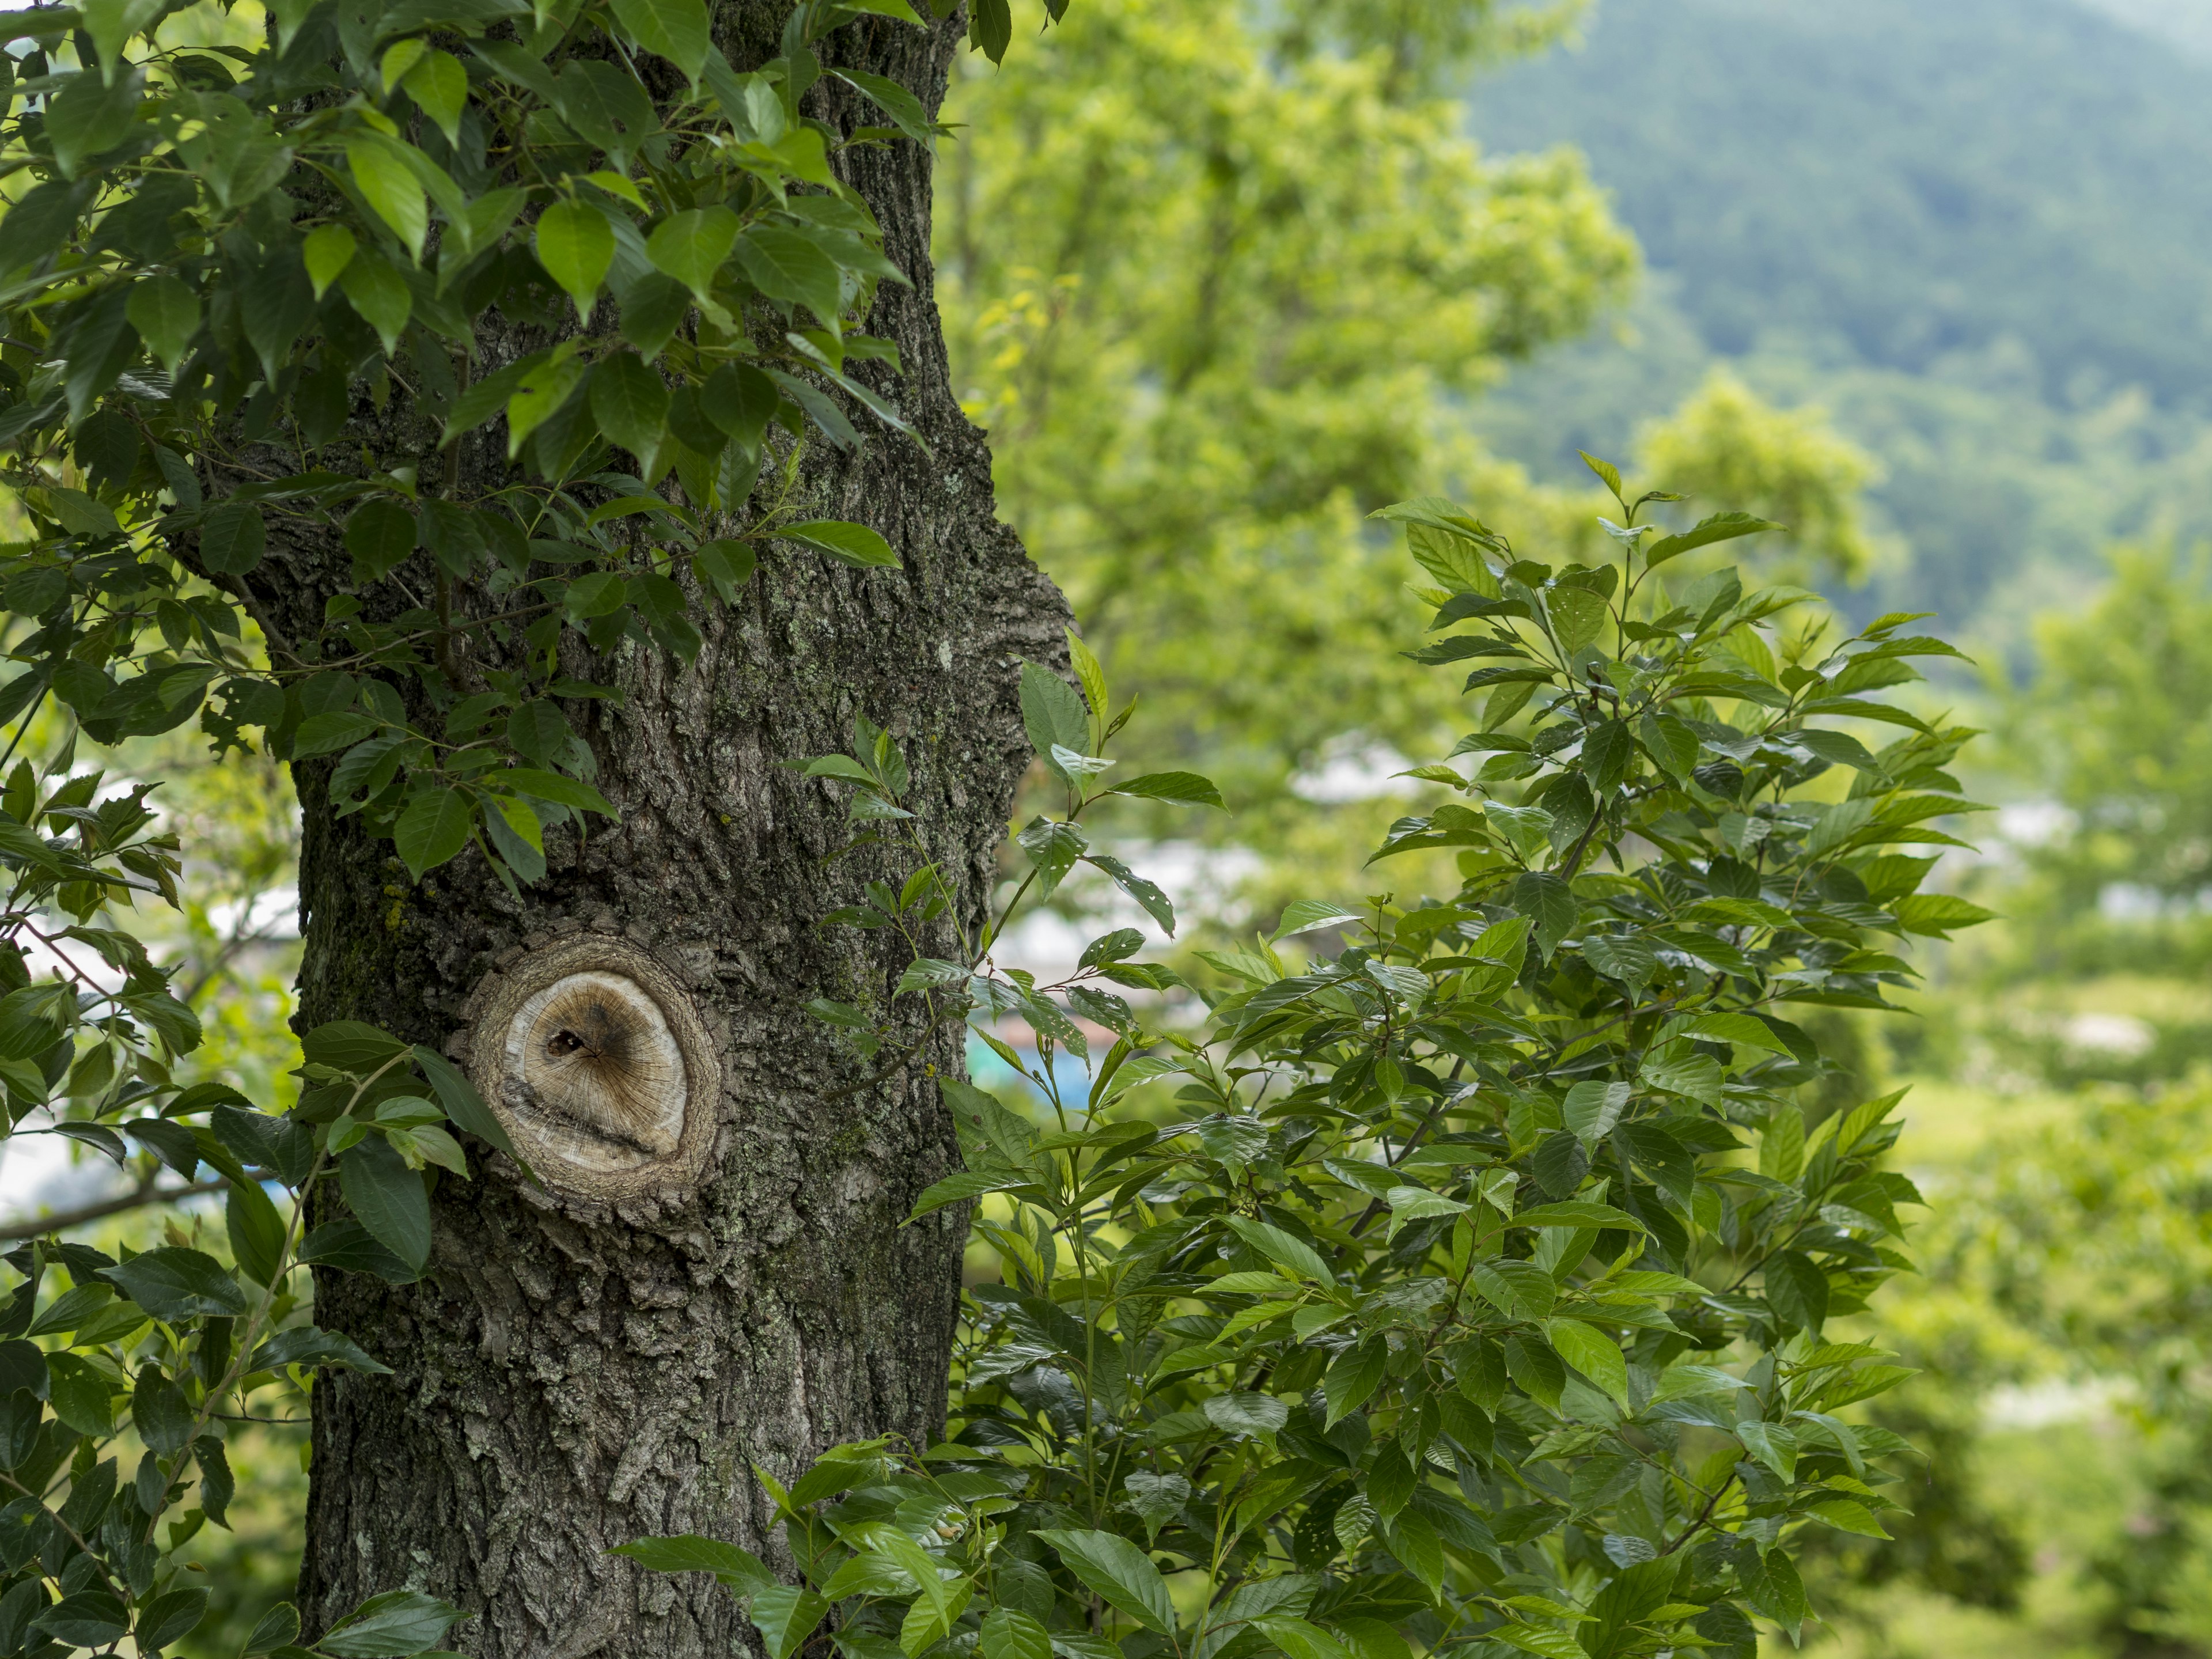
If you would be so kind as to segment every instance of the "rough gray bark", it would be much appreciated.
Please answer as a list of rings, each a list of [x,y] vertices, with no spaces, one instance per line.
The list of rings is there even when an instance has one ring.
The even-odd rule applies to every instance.
[[[516,902],[471,853],[415,886],[383,843],[329,815],[318,767],[305,767],[303,1025],[359,1018],[433,1045],[450,1042],[472,987],[528,942],[581,927],[626,935],[677,973],[724,1044],[721,1125],[706,1184],[688,1204],[599,1212],[524,1188],[494,1156],[438,1190],[434,1262],[422,1283],[398,1291],[363,1276],[319,1274],[318,1316],[394,1368],[390,1378],[330,1373],[315,1390],[312,1501],[301,1601],[312,1632],[374,1593],[408,1585],[452,1598],[471,1613],[448,1641],[480,1659],[728,1654],[741,1620],[710,1579],[650,1576],[606,1551],[637,1535],[700,1531],[777,1556],[751,1462],[789,1479],[829,1443],[893,1432],[924,1441],[941,1421],[963,1231],[957,1211],[902,1229],[913,1196],[953,1165],[956,1142],[928,1069],[960,1066],[958,1029],[936,1031],[917,1063],[877,1085],[841,1094],[868,1073],[799,1006],[887,986],[901,966],[881,938],[817,925],[881,865],[826,862],[848,837],[840,792],[781,764],[849,745],[856,712],[890,726],[911,762],[925,821],[971,926],[981,918],[1014,783],[1027,760],[1015,696],[1017,659],[1058,659],[1063,604],[993,514],[988,454],[951,397],[929,279],[930,157],[908,142],[849,161],[915,289],[884,289],[870,326],[900,346],[907,373],[875,382],[910,416],[930,452],[882,430],[849,457],[817,445],[804,473],[811,511],[872,525],[902,552],[902,571],[859,573],[787,549],[766,559],[737,608],[700,615],[707,645],[688,672],[650,652],[593,665],[626,690],[625,706],[572,705],[623,821],[584,844],[550,836],[552,872]],[[938,104],[962,25],[958,15],[927,35],[884,20],[848,26],[830,46]],[[317,616],[335,553],[294,547],[266,565],[255,597],[280,629]],[[787,6],[768,0],[726,5],[720,44],[740,69],[769,57]],[[850,123],[865,118],[818,88],[815,112]],[[493,469],[496,444],[478,443],[466,466]]]

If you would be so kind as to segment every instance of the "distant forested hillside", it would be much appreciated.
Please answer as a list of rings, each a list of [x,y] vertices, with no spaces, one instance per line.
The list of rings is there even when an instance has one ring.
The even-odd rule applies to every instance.
[[[1876,503],[1905,554],[1867,602],[1905,582],[1938,596],[1950,618],[2011,634],[2019,612],[2094,580],[2097,545],[2114,537],[2212,527],[2212,64],[2186,45],[2212,29],[2212,8],[2186,0],[1597,0],[1583,46],[1483,81],[1469,97],[1473,130],[1494,149],[1579,145],[1643,241],[1653,275],[1625,333],[1539,359],[1474,417],[1496,444],[1550,473],[1583,444],[1624,453],[1638,423],[1668,409],[1723,361],[1772,399],[1821,402],[1888,470]]]

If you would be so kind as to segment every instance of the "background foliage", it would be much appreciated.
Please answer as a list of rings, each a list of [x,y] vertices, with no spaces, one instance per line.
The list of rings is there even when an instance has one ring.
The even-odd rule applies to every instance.
[[[1798,1091],[1838,1069],[1791,1014],[1831,1006],[1878,1010],[1914,975],[1895,947],[1987,919],[1966,900],[1917,890],[1935,860],[1890,849],[1957,844],[1935,821],[1974,810],[1946,769],[1971,732],[1929,726],[1879,696],[1954,649],[1893,617],[1844,638],[1805,591],[1659,567],[1770,526],[1739,513],[1662,535],[1605,463],[1591,463],[1617,499],[1619,562],[1558,568],[1528,559],[1440,497],[1387,507],[1437,586],[1423,664],[1448,665],[1485,722],[1453,755],[1487,757],[1476,776],[1425,768],[1468,799],[1395,823],[1371,860],[1455,848],[1462,883],[1445,900],[1300,901],[1253,947],[1202,951],[1204,1024],[1152,1021],[1121,994],[1187,985],[1124,929],[1094,939],[1061,982],[1000,969],[988,936],[956,963],[916,958],[901,990],[927,997],[963,984],[976,1009],[1029,1027],[1036,1064],[987,1033],[1052,1114],[1042,1127],[984,1091],[948,1081],[967,1165],[921,1196],[916,1216],[977,1198],[999,1274],[971,1289],[945,1443],[838,1447],[776,1498],[802,1589],[731,1545],[691,1535],[621,1547],[661,1571],[715,1572],[779,1657],[823,1626],[848,1656],[1282,1653],[1305,1659],[1431,1651],[1568,1659],[1757,1645],[1753,1613],[1796,1641],[1809,1609],[1796,1558],[1820,1527],[1879,1540],[1905,1439],[1850,1412],[1908,1376],[1878,1345],[1829,1337],[1899,1267],[1898,1206],[1920,1201],[1908,1178],[1881,1168],[1896,1092],[1810,1121]],[[1091,848],[1081,813],[1102,791],[1111,702],[1098,659],[1074,642],[1081,698],[1046,670],[1024,667],[1024,715],[1065,807],[1024,828],[1024,895],[1046,896]],[[899,822],[905,767],[879,736],[872,756],[824,757],[812,769],[853,787],[855,823]],[[891,926],[940,884],[927,863],[848,923]],[[1132,779],[1122,793],[1212,805],[1203,780],[1181,773]],[[1815,717],[1903,727],[1878,753]],[[1121,881],[1172,932],[1169,902],[1124,875]],[[1277,945],[1333,934],[1297,963]],[[1058,1056],[1079,1061],[1088,1089],[1072,1094]],[[1097,1062],[1081,1019],[1115,1038]]]

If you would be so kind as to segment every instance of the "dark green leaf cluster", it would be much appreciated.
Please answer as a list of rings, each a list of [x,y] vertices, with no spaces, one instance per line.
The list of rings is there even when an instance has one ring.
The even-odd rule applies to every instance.
[[[744,1598],[772,1656],[826,1629],[847,1658],[1402,1659],[1413,1650],[1613,1659],[1693,1647],[1749,1655],[1761,1619],[1796,1637],[1809,1615],[1792,1542],[1808,1527],[1882,1537],[1900,1438],[1848,1411],[1909,1375],[1873,1343],[1832,1330],[1900,1267],[1899,1211],[1919,1195],[1881,1160],[1899,1133],[1889,1095],[1809,1125],[1799,1092],[1835,1070],[1792,1013],[1801,1006],[1878,1006],[1910,975],[1901,942],[1978,920],[1972,906],[1917,890],[1932,861],[1892,849],[1953,843],[1934,820],[1972,809],[1943,769],[1967,734],[1881,697],[1942,646],[1893,617],[1830,646],[1820,617],[1779,631],[1813,598],[1712,570],[1669,587],[1656,566],[1767,526],[1732,514],[1662,537],[1624,495],[1617,565],[1547,568],[1442,501],[1392,508],[1437,586],[1431,662],[1471,662],[1485,727],[1457,746],[1480,769],[1421,769],[1464,799],[1398,823],[1376,856],[1451,848],[1463,879],[1448,898],[1292,905],[1273,939],[1197,955],[1218,973],[1199,1024],[1104,990],[1182,985],[1128,929],[1097,940],[1058,986],[993,966],[986,938],[963,963],[916,962],[898,988],[1030,1024],[1037,1062],[984,1031],[1049,1103],[1055,1127],[947,1079],[966,1165],[922,1195],[916,1214],[967,1201],[1000,1274],[970,1288],[945,1441],[840,1447],[776,1498],[803,1584],[710,1539],[644,1540],[626,1552],[662,1571],[713,1571]],[[1068,789],[1069,811],[1021,832],[1033,892],[1099,855],[1077,823],[1106,769],[1103,676],[1079,648],[1075,690],[1041,669],[1025,673],[1024,706],[1040,760]],[[872,764],[817,763],[872,799],[891,800],[885,743]],[[1822,717],[1887,724],[1903,734],[1878,751]],[[1060,1052],[1091,1068],[1087,1094],[1063,1095]],[[1303,962],[1279,948],[1294,935],[1320,943]]]
[[[326,1365],[386,1370],[354,1342],[310,1323],[296,1273],[312,1266],[412,1281],[429,1259],[431,1182],[470,1175],[454,1127],[511,1152],[499,1124],[450,1061],[363,1024],[334,1023],[307,1036],[299,1105],[275,1117],[222,1083],[178,1084],[172,1067],[200,1042],[200,1025],[133,934],[87,921],[123,895],[173,893],[174,838],[154,833],[143,787],[103,794],[100,775],[43,781],[20,763],[0,795],[0,861],[8,891],[0,927],[0,1062],[9,1139],[49,1134],[75,1142],[137,1171],[139,1200],[222,1192],[228,1265],[171,1222],[164,1245],[116,1258],[90,1246],[36,1237],[8,1253],[0,1305],[0,1653],[45,1659],[131,1641],[144,1655],[173,1647],[199,1623],[210,1592],[185,1571],[185,1547],[205,1524],[224,1525],[234,1485],[226,1450],[227,1425],[304,1404],[308,1372]],[[374,1598],[313,1648],[331,1659],[374,1659],[433,1649],[459,1611],[422,1594],[397,1591]],[[297,1614],[282,1605],[264,1618],[246,1651],[299,1659]],[[308,1197],[319,1183],[335,1183],[349,1214],[307,1229]],[[125,1435],[141,1448],[135,1467],[124,1467]]]
[[[703,0],[282,0],[258,47],[165,46],[163,4],[40,8],[6,19],[24,54],[0,64],[0,136],[31,181],[9,211],[0,262],[0,475],[30,514],[31,538],[0,552],[0,605],[28,624],[9,641],[21,671],[0,693],[0,719],[17,719],[50,696],[98,743],[167,732],[198,715],[220,748],[261,738],[280,758],[339,756],[335,793],[420,874],[475,844],[509,882],[543,874],[544,830],[608,811],[561,703],[592,692],[558,668],[564,640],[603,657],[629,640],[688,662],[702,644],[696,613],[732,599],[776,541],[866,569],[899,562],[882,535],[856,524],[799,518],[788,503],[804,443],[856,444],[855,416],[905,432],[897,408],[854,367],[900,368],[894,346],[860,331],[880,283],[902,283],[866,201],[831,169],[840,151],[936,137],[915,94],[878,74],[825,68],[817,46],[836,28],[924,27],[905,0],[807,0],[790,14],[775,59],[738,74],[712,43]],[[292,637],[248,597],[262,562],[339,550],[353,577],[308,637]],[[802,112],[802,100],[829,76],[875,115],[847,129]],[[1002,52],[1010,24],[1004,3],[976,8],[978,41]],[[471,640],[496,667],[462,666]]]

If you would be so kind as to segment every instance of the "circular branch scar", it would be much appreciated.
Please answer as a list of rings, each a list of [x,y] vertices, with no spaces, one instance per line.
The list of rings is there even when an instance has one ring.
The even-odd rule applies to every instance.
[[[512,1110],[532,1120],[571,1160],[604,1169],[624,1168],[674,1152],[680,1136],[688,1089],[683,1055],[659,1007],[633,980],[611,972],[588,971],[568,975],[528,998],[510,1022],[506,1037],[501,1092]]]
[[[470,1051],[477,1086],[533,1170],[550,1188],[600,1200],[681,1193],[697,1182],[714,1139],[720,1083],[720,1060],[686,990],[651,956],[619,939],[583,934],[535,949],[482,984],[474,1000]]]

